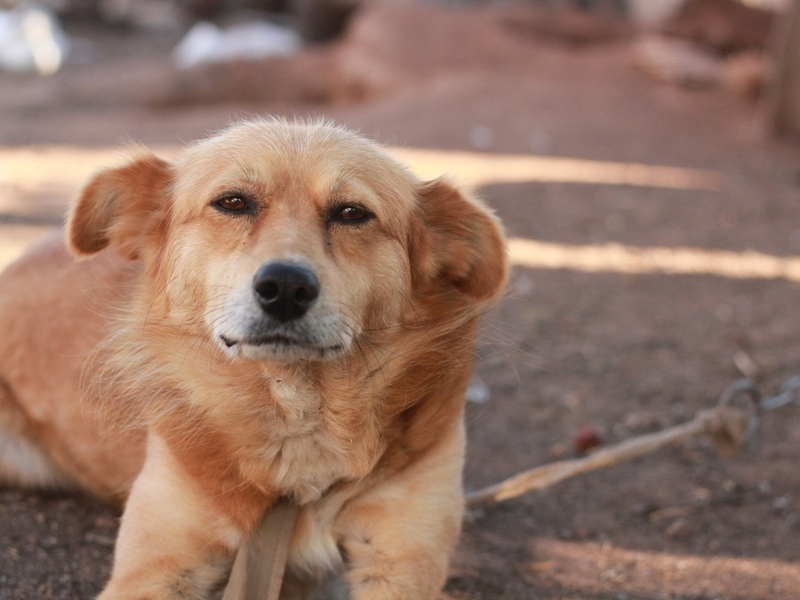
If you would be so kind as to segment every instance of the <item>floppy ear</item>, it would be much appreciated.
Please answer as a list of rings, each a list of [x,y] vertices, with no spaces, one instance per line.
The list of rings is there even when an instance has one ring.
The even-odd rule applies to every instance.
[[[491,211],[480,201],[464,193],[442,178],[419,185],[417,192],[422,213],[422,231],[412,232],[411,249],[412,272],[415,288],[433,284],[451,286],[472,299],[478,301],[490,300],[499,295],[505,284],[508,272],[508,264],[504,233],[499,221]]]
[[[170,164],[152,155],[145,155],[122,167],[103,171],[94,176],[84,188],[70,209],[67,221],[67,245],[76,257],[82,257],[94,254],[110,245],[122,256],[131,260],[138,258],[144,238],[151,233],[158,222],[164,217],[171,177]]]

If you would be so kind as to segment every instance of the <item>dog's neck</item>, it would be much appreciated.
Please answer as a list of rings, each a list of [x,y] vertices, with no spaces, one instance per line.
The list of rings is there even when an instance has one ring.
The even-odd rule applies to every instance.
[[[466,385],[461,374],[471,361],[470,340],[474,334],[474,323],[465,322],[448,339],[447,348],[435,342],[438,336],[416,335],[412,344],[382,343],[388,340],[369,340],[370,352],[356,352],[328,362],[303,361],[292,364],[226,360],[212,348],[187,337],[181,340],[181,348],[171,345],[146,362],[165,365],[160,371],[174,382],[166,387],[183,389],[185,411],[191,416],[184,431],[179,418],[169,435],[175,448],[186,443],[183,436],[198,436],[197,420],[206,424],[203,428],[225,438],[227,468],[239,472],[243,483],[262,490],[266,495],[289,496],[302,503],[314,501],[336,484],[361,480],[380,463],[405,462],[439,439],[433,424],[445,406],[460,401],[458,389]],[[426,422],[425,435],[414,435],[420,421]],[[127,361],[125,371],[137,367]],[[458,373],[459,381],[454,381],[450,372]],[[160,411],[156,399],[154,409]]]
[[[225,438],[226,456],[231,469],[240,473],[243,481],[269,494],[287,496],[303,504],[318,499],[332,486],[344,481],[356,481],[366,476],[379,460],[383,448],[376,412],[381,406],[379,386],[354,385],[352,380],[342,377],[342,364],[308,362],[289,364],[243,361],[221,364],[212,357],[196,353],[192,360],[195,385],[185,391],[184,410],[191,415],[184,432],[181,419],[173,420],[174,430],[160,434],[171,439],[170,445],[177,447],[184,443],[183,436],[197,435],[198,419],[206,430],[216,432]],[[354,375],[354,360],[348,363],[350,376]],[[202,366],[207,359],[207,369]]]

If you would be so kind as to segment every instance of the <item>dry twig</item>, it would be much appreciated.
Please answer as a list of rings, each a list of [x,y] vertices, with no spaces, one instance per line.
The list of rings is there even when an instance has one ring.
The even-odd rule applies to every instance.
[[[656,451],[664,447],[702,435],[710,435],[715,446],[720,453],[727,456],[739,448],[744,438],[750,418],[746,411],[722,404],[715,408],[699,412],[692,421],[659,432],[636,437],[611,447],[600,449],[584,458],[561,461],[541,466],[518,474],[497,484],[466,494],[467,507],[505,500],[547,487],[574,476],[594,470],[609,467]]]

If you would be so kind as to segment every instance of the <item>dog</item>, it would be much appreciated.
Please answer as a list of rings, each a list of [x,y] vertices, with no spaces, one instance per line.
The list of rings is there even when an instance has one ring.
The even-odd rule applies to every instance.
[[[224,587],[236,549],[274,503],[286,498],[300,507],[290,546],[282,598],[301,598],[340,572],[354,600],[432,599],[441,591],[462,520],[463,411],[479,318],[501,295],[509,269],[500,221],[480,201],[444,178],[423,183],[374,143],[332,123],[265,118],[242,122],[188,147],[171,163],[140,148],[127,164],[96,173],[72,203],[65,230],[42,241],[0,275],[0,483],[41,489],[75,487],[124,505],[111,576],[101,600],[211,599]]]

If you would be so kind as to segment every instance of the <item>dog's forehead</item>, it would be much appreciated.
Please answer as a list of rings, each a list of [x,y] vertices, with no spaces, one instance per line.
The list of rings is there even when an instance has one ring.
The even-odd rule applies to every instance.
[[[326,124],[291,124],[283,122],[258,122],[242,124],[190,147],[177,163],[178,188],[196,195],[198,184],[212,193],[241,185],[253,185],[272,193],[288,187],[299,187],[321,196],[338,192],[346,194],[361,191],[396,200],[413,196],[415,180],[406,168],[389,156],[377,145],[346,130]]]

